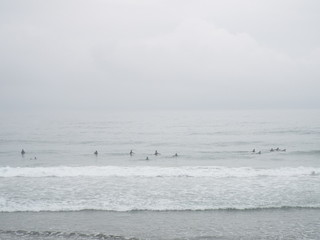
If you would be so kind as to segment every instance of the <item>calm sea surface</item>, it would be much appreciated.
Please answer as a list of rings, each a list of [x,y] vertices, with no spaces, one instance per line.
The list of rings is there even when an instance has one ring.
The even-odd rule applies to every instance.
[[[27,114],[19,115],[7,114],[0,119],[0,239],[14,240],[19,239],[189,239],[320,239],[320,110],[277,110],[253,111],[203,111],[131,112],[56,114]],[[22,148],[26,154],[21,155]],[[280,150],[270,151],[271,148]]]

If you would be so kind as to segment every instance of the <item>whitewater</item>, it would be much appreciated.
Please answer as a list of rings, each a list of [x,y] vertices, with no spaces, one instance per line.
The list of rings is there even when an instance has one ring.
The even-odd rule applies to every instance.
[[[229,168],[218,166],[193,166],[171,167],[138,166],[131,167],[115,166],[83,166],[79,167],[60,166],[56,167],[19,167],[15,168],[11,167],[0,167],[0,177],[79,177],[83,176],[100,177],[166,177],[201,177],[224,178],[230,177],[239,178],[271,176],[277,177],[304,176],[315,176],[320,174],[320,168],[304,167],[298,167],[294,168],[290,167],[286,167],[273,169],[257,169],[249,167]]]
[[[196,210],[239,209],[280,208],[286,207],[313,208],[320,208],[320,192],[319,188],[320,180],[320,168],[302,167],[293,168],[257,169],[248,167],[234,168],[205,166],[161,167],[141,166],[137,167],[109,166],[85,166],[80,167],[54,167],[14,168],[8,167],[0,168],[0,176],[2,180],[0,186],[4,194],[0,198],[0,212],[29,211],[69,211],[92,210],[115,211],[131,211],[146,210],[159,211]]]

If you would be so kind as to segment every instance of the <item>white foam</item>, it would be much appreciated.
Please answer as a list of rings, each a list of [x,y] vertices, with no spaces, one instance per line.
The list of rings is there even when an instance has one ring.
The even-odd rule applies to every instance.
[[[11,168],[13,167],[0,168],[0,175],[3,183],[1,189],[6,194],[0,195],[0,212],[33,211],[69,211],[92,210],[115,211],[150,210],[150,211],[236,209],[280,208],[285,207],[320,207],[319,174],[320,169],[303,167],[291,168],[264,169],[244,168],[211,167],[207,166],[161,167],[149,167],[93,166],[74,167],[60,166],[62,167]]]
[[[290,167],[271,169],[257,169],[249,167],[232,168],[209,166],[194,166],[172,167],[155,167],[145,166],[133,167],[111,166],[83,166],[79,167],[61,166],[56,167],[0,167],[0,177],[35,177],[77,177],[81,176],[96,177],[107,177],[111,176],[122,177],[210,177],[214,178],[235,177],[248,177],[271,176],[297,176],[304,175],[319,176],[320,168],[304,167]]]

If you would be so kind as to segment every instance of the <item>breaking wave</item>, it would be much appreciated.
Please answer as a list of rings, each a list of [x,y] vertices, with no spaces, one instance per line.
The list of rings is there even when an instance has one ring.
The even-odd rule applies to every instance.
[[[75,206],[63,207],[55,206],[43,208],[39,207],[35,207],[31,209],[26,209],[20,208],[16,209],[12,208],[12,209],[7,208],[7,209],[0,210],[0,212],[8,212],[6,213],[13,212],[71,212],[92,211],[115,212],[144,212],[148,211],[153,212],[193,212],[216,211],[250,211],[269,210],[273,210],[280,209],[284,210],[297,209],[320,209],[320,204],[315,205],[283,205],[275,206],[277,205],[254,206],[255,205],[249,206],[242,205],[232,207],[228,206],[222,207],[224,206],[219,206],[207,208],[196,208],[198,207],[190,208],[183,208],[179,207],[175,208],[156,208],[158,207],[150,208],[143,208],[139,209],[135,208],[117,208],[113,209],[105,208],[88,208],[79,206]]]
[[[226,167],[204,166],[165,167],[138,166],[134,167],[108,166],[84,166],[78,167],[61,166],[57,167],[0,167],[0,177],[6,178],[11,177],[26,177],[30,178],[45,177],[77,177],[81,176],[94,177],[208,177],[219,178],[234,177],[238,178],[245,177],[274,176],[291,176],[312,175],[316,176],[320,174],[320,168],[306,167],[287,167],[272,169],[257,169],[249,167],[231,168]]]

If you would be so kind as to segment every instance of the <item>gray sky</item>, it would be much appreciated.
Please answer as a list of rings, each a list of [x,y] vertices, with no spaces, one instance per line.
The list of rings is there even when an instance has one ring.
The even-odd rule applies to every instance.
[[[0,0],[0,109],[76,109],[218,109],[251,108],[320,108],[320,1],[316,0],[172,0],[109,0],[54,0],[50,1]]]

